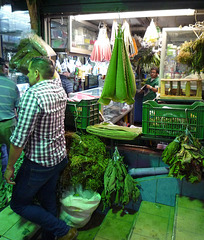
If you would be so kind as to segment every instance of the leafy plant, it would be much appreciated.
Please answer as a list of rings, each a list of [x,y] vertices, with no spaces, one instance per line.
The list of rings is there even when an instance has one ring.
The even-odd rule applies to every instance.
[[[165,149],[162,154],[162,160],[167,164],[170,166],[169,176],[173,176],[180,179],[181,180],[185,177],[187,181],[191,182],[192,183],[200,182],[202,178],[202,174],[204,165],[204,149],[198,140],[191,135],[187,130],[187,133],[178,137],[168,145]]]
[[[126,204],[128,204],[132,199],[135,203],[136,202],[140,194],[140,192],[138,188],[137,189],[137,184],[134,180],[127,172],[126,166],[123,162],[123,157],[120,156],[117,148],[116,146],[112,159],[110,159],[104,175],[104,189],[101,195],[104,207],[104,209],[107,207],[111,207],[115,204],[116,205],[122,205],[123,208]]]
[[[70,142],[70,134],[66,135],[66,141],[70,143],[70,148],[68,150],[69,162],[61,177],[61,182],[63,189],[67,189],[70,185],[75,186],[81,184],[84,189],[91,189],[94,191],[98,191],[103,185],[103,176],[106,168],[108,164],[108,155],[106,149],[106,145],[101,141],[99,137],[89,134],[83,134],[80,136],[75,133],[72,136],[72,141]]]
[[[190,41],[188,42],[186,41],[181,45],[179,53],[176,58],[177,62],[185,64],[194,72],[197,72],[199,75],[201,71],[204,71],[204,33],[202,33],[201,36],[194,41]]]

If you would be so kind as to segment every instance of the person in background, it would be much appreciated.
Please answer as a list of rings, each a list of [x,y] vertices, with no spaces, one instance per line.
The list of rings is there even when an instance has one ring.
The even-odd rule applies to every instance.
[[[145,88],[143,90],[144,94],[143,98],[143,102],[149,100],[154,100],[152,99],[156,98],[156,92],[158,91],[159,81],[159,69],[156,67],[152,67],[150,71],[150,78],[148,78],[145,84]]]
[[[73,86],[72,82],[67,78],[71,75],[70,74],[67,68],[62,68],[62,72],[63,73],[59,74],[61,80],[62,86],[64,89],[68,97],[69,97],[69,94],[73,92]]]
[[[8,161],[8,157],[10,144],[10,137],[12,133],[15,128],[17,122],[16,117],[16,109],[18,105],[20,96],[18,89],[15,83],[7,77],[8,75],[8,62],[7,62],[2,58],[0,58],[0,114],[0,210],[4,208],[8,203],[8,199],[7,192],[5,188],[5,183],[3,177]]]
[[[0,144],[6,144],[7,148],[8,153],[9,152],[10,142],[10,137],[17,123],[16,116],[16,108],[18,107],[19,99],[20,101],[20,96],[18,88],[15,82],[8,78],[8,66],[6,62],[3,58],[0,58],[0,110]]]
[[[56,236],[62,240],[69,240],[74,239],[77,235],[77,230],[69,226],[63,221],[57,218],[56,189],[56,185],[60,174],[67,164],[67,156],[65,139],[64,122],[67,97],[64,90],[53,78],[55,67],[50,59],[43,57],[36,57],[31,60],[28,69],[29,82],[31,87],[24,93],[19,104],[18,123],[10,139],[11,143],[8,164],[4,175],[7,182],[14,185],[10,205],[13,211],[30,221],[41,226],[43,230],[42,235],[42,240],[54,240]],[[14,165],[23,150],[25,154],[23,163],[14,181],[13,177],[14,173]],[[40,203],[34,204],[34,198],[37,198]]]

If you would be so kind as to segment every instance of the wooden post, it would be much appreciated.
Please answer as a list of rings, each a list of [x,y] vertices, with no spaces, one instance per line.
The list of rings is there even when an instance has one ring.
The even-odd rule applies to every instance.
[[[185,95],[188,97],[190,97],[190,81],[187,81],[186,84]]]
[[[201,97],[202,99],[202,80],[198,79],[200,80],[197,80],[197,88],[196,97]]]
[[[26,0],[28,9],[29,11],[30,18],[31,24],[31,28],[36,34],[40,35],[40,30],[39,32],[40,27],[39,26],[38,15],[37,0]]]
[[[161,96],[164,96],[165,94],[165,81],[161,81]]]

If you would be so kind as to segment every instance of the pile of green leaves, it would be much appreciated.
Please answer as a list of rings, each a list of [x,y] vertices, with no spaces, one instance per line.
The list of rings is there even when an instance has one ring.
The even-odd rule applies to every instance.
[[[70,186],[76,186],[80,183],[84,189],[90,189],[94,191],[98,191],[99,189],[103,187],[103,178],[105,170],[108,164],[109,158],[106,149],[106,145],[101,141],[99,137],[90,134],[86,134],[78,135],[75,133],[70,146],[69,151],[69,161],[68,165],[63,173],[61,177],[61,182],[63,189],[67,189]]]
[[[201,36],[194,41],[190,41],[188,42],[186,41],[181,45],[179,53],[176,58],[177,62],[184,64],[185,64],[194,72],[198,72],[196,73],[200,74],[200,71],[204,71],[204,33],[202,33]]]
[[[188,131],[187,134],[179,136],[166,147],[162,154],[162,160],[167,164],[170,166],[169,176],[173,176],[181,180],[185,177],[188,182],[195,183],[200,182],[202,178],[202,174],[204,165],[204,149],[203,147],[198,140],[199,139],[194,138]]]
[[[117,148],[116,146],[112,159],[110,159],[104,175],[104,189],[101,195],[101,196],[103,203],[104,209],[107,207],[111,207],[114,205],[119,205],[123,207],[127,204],[132,200],[135,202],[137,201],[140,194],[140,192],[137,186],[137,184],[134,180],[127,172],[126,166],[124,165],[123,161],[123,157],[120,156]]]
[[[160,65],[160,55],[159,57],[158,53],[153,52],[153,51],[152,47],[142,47],[138,52],[138,53],[131,62],[135,67],[141,67],[146,66],[151,68],[153,66],[159,67]]]

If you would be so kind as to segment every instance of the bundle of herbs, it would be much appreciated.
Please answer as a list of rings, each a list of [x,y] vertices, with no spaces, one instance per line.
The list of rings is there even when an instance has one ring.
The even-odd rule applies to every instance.
[[[71,186],[76,186],[80,183],[84,189],[90,189],[94,191],[97,191],[103,188],[103,179],[104,173],[109,161],[109,156],[106,150],[106,145],[101,141],[99,137],[89,134],[84,134],[84,133],[80,135],[75,133],[70,134],[69,132],[65,134],[66,139],[69,161],[67,166],[61,176],[61,183],[62,191],[66,189]]]
[[[132,199],[135,203],[138,200],[140,193],[140,192],[137,186],[137,182],[127,173],[127,170],[125,165],[123,162],[123,157],[120,156],[117,147],[116,147],[114,152],[113,155],[112,159],[110,159],[104,175],[104,189],[101,195],[101,196],[103,203],[104,209],[107,207],[111,207],[114,205],[121,206],[124,208],[125,204],[126,206]]]
[[[189,67],[191,71],[196,72],[197,72],[199,75],[201,71],[204,71],[204,33],[202,33],[199,38],[198,38],[194,41],[190,41],[188,42],[186,41],[181,45],[179,53],[176,58],[177,62],[184,64],[185,64]]]
[[[150,67],[155,66],[159,67],[160,65],[160,58],[159,53],[154,52],[152,47],[148,46],[149,47],[144,47],[139,50],[138,53],[131,62],[134,66],[138,68],[139,67],[145,67],[143,66]]]
[[[165,149],[162,154],[162,160],[167,164],[170,166],[169,176],[173,176],[181,180],[185,177],[187,181],[191,182],[192,183],[197,183],[201,181],[202,177],[203,170],[204,164],[204,148],[198,140],[198,139],[194,138],[188,130],[187,130],[185,134],[178,137],[168,145]]]

